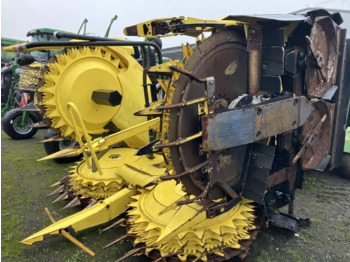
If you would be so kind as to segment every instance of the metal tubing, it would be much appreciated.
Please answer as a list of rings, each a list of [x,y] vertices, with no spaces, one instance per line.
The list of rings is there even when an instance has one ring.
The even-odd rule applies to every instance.
[[[17,45],[16,50],[20,51],[24,51],[27,49],[41,47],[70,47],[93,46],[138,46],[142,48],[146,46],[153,47],[157,53],[158,57],[158,63],[161,64],[163,59],[162,58],[161,50],[157,44],[151,42],[137,41],[128,41],[106,38],[90,36],[84,36],[71,33],[61,33],[56,35],[61,35],[67,38],[83,40],[87,40],[89,41],[71,42],[54,41],[50,42],[32,42],[24,44]]]
[[[252,94],[259,92],[260,86],[261,63],[261,50],[253,50],[249,51],[249,93]]]
[[[100,175],[103,175],[103,173],[97,157],[95,152],[92,146],[90,138],[84,125],[83,121],[77,108],[75,104],[71,102],[67,103],[67,107],[71,117],[76,133],[80,136],[78,138],[80,146],[83,150],[83,154],[84,152],[84,145],[82,141],[78,127],[76,121],[77,120],[82,128],[84,136],[86,140],[87,147],[89,148],[92,158],[98,170]],[[86,159],[87,164],[88,162],[88,166],[90,165],[88,157],[86,153],[85,152],[84,156]]]

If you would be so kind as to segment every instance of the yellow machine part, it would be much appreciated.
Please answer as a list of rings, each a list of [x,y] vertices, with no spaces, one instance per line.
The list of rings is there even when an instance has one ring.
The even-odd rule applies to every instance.
[[[112,46],[109,48],[113,48],[112,49],[117,51],[121,49],[122,50],[129,54],[130,55],[134,55],[135,53],[134,48],[131,46],[118,46],[116,47]],[[127,40],[127,39],[120,37],[111,37],[111,39],[120,40]]]
[[[135,156],[136,150],[129,148],[112,148],[107,150],[99,160],[102,167],[103,174],[102,175],[87,168],[85,160],[77,164],[69,177],[70,181],[68,183],[72,190],[75,191],[75,195],[81,198],[89,198],[100,201],[98,203],[82,211],[61,220],[36,233],[22,241],[22,243],[31,245],[35,242],[43,240],[46,235],[56,235],[61,233],[59,231],[71,226],[75,231],[79,231],[91,227],[107,222],[126,211],[128,203],[132,202],[131,196],[135,195],[136,191],[132,188],[142,187],[159,180],[159,177],[164,174],[165,168],[160,167],[163,161],[163,157],[154,153],[152,160],[145,156]]]
[[[116,194],[104,200],[99,201],[98,203],[90,207],[79,212],[54,223],[46,228],[21,241],[24,244],[31,245],[36,242],[44,240],[48,235],[56,235],[60,234],[60,230],[63,230],[71,226],[75,231],[79,231],[98,225],[105,223],[111,220],[126,211],[128,203],[130,202],[130,197],[135,194],[134,190],[125,188]]]
[[[56,61],[47,65],[48,69],[46,74],[44,74],[44,85],[38,89],[42,96],[40,106],[45,110],[45,115],[50,121],[51,126],[58,131],[62,136],[75,138],[75,133],[66,108],[67,102],[72,102],[78,107],[89,134],[101,134],[109,130],[105,126],[111,122],[120,130],[145,122],[147,118],[134,116],[133,113],[143,108],[145,103],[142,84],[142,74],[143,70],[136,60],[127,53],[121,49],[105,47],[96,47],[92,48],[84,47],[82,48],[71,48],[60,54],[56,55]],[[95,103],[91,98],[92,93],[97,90],[109,90],[118,91],[122,98],[121,104],[114,107]],[[136,148],[140,147],[148,143],[148,135],[146,132],[126,141],[128,146]]]
[[[145,156],[135,156],[136,150],[129,148],[110,148],[99,160],[103,173],[101,176],[98,172],[94,172],[87,167],[86,159],[77,164],[71,172],[69,184],[74,191],[76,196],[80,196],[80,198],[86,198],[99,199],[109,197],[128,185],[143,186],[152,182],[160,176],[164,174],[165,169],[159,167],[163,161],[163,157],[155,154],[153,159],[150,159]]]
[[[249,231],[255,229],[254,220],[255,220],[254,207],[251,200],[244,199],[237,205],[227,212],[213,218],[207,218],[206,213],[202,206],[195,203],[178,206],[176,202],[184,199],[186,192],[183,191],[181,184],[176,185],[175,181],[167,181],[160,183],[151,190],[145,189],[141,190],[141,194],[132,197],[137,200],[128,205],[133,208],[128,212],[130,227],[128,234],[136,236],[135,244],[142,243],[146,246],[146,253],[154,250],[158,250],[161,256],[177,255],[181,261],[186,261],[189,256],[202,259],[203,261],[207,261],[207,255],[212,254],[224,256],[224,248],[240,249],[240,241],[250,239]]]
[[[194,198],[185,192],[182,185],[177,183],[173,180],[160,183],[160,176],[173,172],[171,165],[163,165],[163,157],[154,153],[154,158],[150,159],[146,156],[135,156],[136,149],[124,148],[112,148],[100,152],[99,163],[102,169],[102,174],[87,167],[85,160],[77,165],[71,173],[69,183],[75,194],[82,197],[103,198],[106,199],[89,208],[57,222],[22,241],[25,245],[43,240],[46,235],[60,234],[61,230],[71,226],[77,231],[109,221],[126,210],[126,205],[132,208],[128,213],[128,234],[135,236],[134,244],[144,245],[146,253],[155,250],[159,252],[161,256],[176,256],[183,261],[193,257],[206,261],[210,255],[225,256],[224,249],[241,249],[241,241],[251,238],[250,232],[255,229],[255,223],[254,207],[251,201],[244,199],[232,209],[214,218],[208,218],[202,203],[196,202],[179,206],[178,201]],[[171,82],[161,82],[162,88],[166,90],[165,104],[171,104],[172,96],[175,87],[174,83],[179,78],[179,74],[175,72]],[[169,111],[163,110],[162,135],[164,140],[168,129]],[[74,101],[83,117],[88,111],[83,105],[79,106],[79,102]],[[184,46],[187,60],[194,50],[188,46]],[[52,101],[58,96],[55,92],[45,91]],[[52,74],[53,78],[47,81],[61,81],[60,77]],[[134,190],[129,189],[130,185],[140,191],[137,195]],[[95,51],[90,49],[86,51],[91,57]],[[139,189],[156,182],[157,186],[150,186],[145,189]],[[167,160],[171,160],[167,152],[163,152]],[[64,74],[64,69],[58,69],[60,76]],[[66,58],[73,55],[67,54],[65,58],[68,65],[70,61]],[[47,103],[47,106],[53,108],[54,103]],[[185,62],[176,65],[183,68]],[[108,144],[108,139],[112,139],[113,134],[104,142]],[[63,61],[58,61],[57,69]],[[130,196],[137,201],[131,202]],[[119,90],[125,96],[121,86]],[[76,90],[75,95],[82,95]],[[56,108],[51,112],[57,112]],[[107,65],[112,62],[108,60]],[[85,123],[87,127],[89,123]]]
[[[128,27],[123,30],[125,35],[145,37],[155,37],[166,36],[185,35],[197,37],[203,32],[209,31],[213,30],[213,24],[223,24],[226,26],[234,26],[243,25],[244,23],[240,21],[230,20],[224,20],[220,19],[214,20],[205,20],[196,18],[188,17],[187,18],[183,17],[173,17],[157,19],[150,20],[133,26]],[[192,24],[193,26],[191,29],[184,32],[178,31],[175,32],[170,30],[162,35],[157,35],[154,31],[154,23],[162,23],[171,25],[180,24],[186,25],[187,24]],[[209,23],[210,25],[204,29],[200,26],[196,26],[196,24],[204,24]]]

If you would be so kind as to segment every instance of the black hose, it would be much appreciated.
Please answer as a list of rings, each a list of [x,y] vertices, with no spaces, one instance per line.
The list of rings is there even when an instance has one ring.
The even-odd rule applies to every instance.
[[[54,36],[59,39],[64,38],[81,40],[96,41],[124,41],[122,40],[118,40],[109,38],[92,36],[87,35],[83,35],[71,33],[56,31],[55,33],[54,31]]]
[[[153,47],[157,53],[158,57],[158,61],[161,65],[162,61],[162,56],[161,51],[158,45],[154,43],[141,41],[128,41],[116,40],[112,39],[112,40],[95,41],[91,42],[87,41],[71,42],[66,41],[38,42],[32,42],[20,45],[19,44],[19,49],[22,50],[39,47],[71,47],[94,46],[137,46],[144,47],[146,46]]]

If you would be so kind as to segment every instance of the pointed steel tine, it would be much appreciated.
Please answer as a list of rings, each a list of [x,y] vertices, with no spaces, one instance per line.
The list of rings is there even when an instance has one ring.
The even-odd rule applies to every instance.
[[[78,197],[75,197],[73,200],[64,207],[63,208],[64,211],[65,209],[77,206],[81,204],[81,202]]]
[[[165,258],[167,258],[162,256],[161,257],[153,261],[155,262],[159,262],[163,260]]]
[[[127,219],[123,218],[117,221],[111,225],[102,230],[102,232],[104,232],[116,226],[117,226],[122,223],[126,221],[126,220]]]
[[[147,248],[145,247],[138,247],[140,248],[136,248],[132,250],[127,253],[122,257],[115,261],[116,262],[121,262],[125,260],[127,258],[135,254],[136,254],[142,250]]]
[[[54,190],[54,191],[47,195],[47,197],[57,194],[63,193],[64,191],[64,189],[65,185],[61,185],[61,186]]]
[[[65,176],[65,177],[61,179],[55,183],[49,186],[49,188],[56,187],[56,186],[66,184],[66,183],[68,180],[68,176]]]
[[[206,252],[204,253],[199,257],[198,257],[191,262],[196,262],[200,261],[203,257],[209,254],[210,253]]]
[[[223,250],[225,260],[228,260],[232,257],[230,256],[224,251]]]
[[[121,241],[125,239],[129,236],[131,236],[127,234],[125,235],[124,235],[116,239],[110,243],[105,246],[104,249],[105,249],[115,244],[116,244]]]
[[[68,181],[69,177],[70,176],[65,176],[65,177],[61,179],[60,183],[63,184],[64,184]]]
[[[52,202],[52,204],[62,201],[69,199],[68,198],[68,192],[65,192],[56,199]]]
[[[142,189],[152,186],[157,185],[157,183],[153,181],[150,182],[145,185],[141,187],[144,188]]]
[[[85,209],[89,208],[96,204],[98,201],[99,200],[94,200],[83,209]]]
[[[53,184],[48,187],[51,188],[55,187],[59,185],[61,185],[60,181],[58,181]]]

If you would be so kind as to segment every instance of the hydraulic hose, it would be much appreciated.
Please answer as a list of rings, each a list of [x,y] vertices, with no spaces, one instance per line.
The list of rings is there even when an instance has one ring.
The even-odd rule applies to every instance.
[[[32,42],[13,46],[9,46],[4,48],[5,51],[20,51],[24,52],[40,50],[47,49],[54,47],[60,47],[64,48],[69,47],[96,46],[138,46],[142,48],[146,46],[154,48],[157,53],[159,63],[162,63],[162,56],[161,51],[158,45],[154,43],[150,42],[136,41],[130,41],[116,40],[112,39],[107,41],[108,38],[103,38],[104,40],[98,39],[100,40],[90,42],[90,41],[66,42],[59,41],[45,42]],[[90,35],[86,37],[91,37]]]

